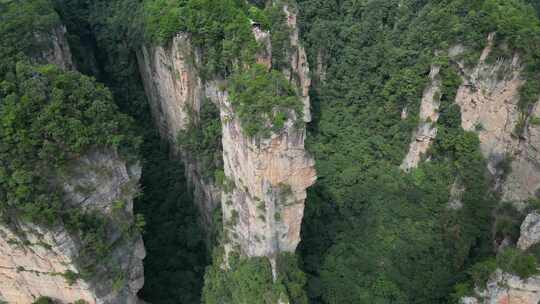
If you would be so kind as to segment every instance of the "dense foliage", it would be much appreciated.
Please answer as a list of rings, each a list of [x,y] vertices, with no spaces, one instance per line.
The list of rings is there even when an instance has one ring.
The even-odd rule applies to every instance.
[[[288,302],[292,304],[307,304],[307,298],[304,291],[305,275],[298,267],[295,256],[287,253],[280,254],[277,258],[277,276],[274,282],[270,261],[265,257],[241,257],[234,253],[230,256],[227,264],[229,269],[227,270],[222,269],[224,264],[222,251],[217,250],[214,254],[214,263],[206,270],[203,294],[203,303],[211,304],[228,303],[258,303],[271,304],[281,302]]]
[[[268,259],[232,256],[229,260],[230,271],[223,271],[223,252],[214,251],[214,263],[206,269],[204,292],[202,279],[208,255],[180,162],[169,160],[168,147],[157,139],[137,70],[135,51],[142,43],[168,45],[179,31],[187,32],[201,55],[200,73],[205,78],[228,78],[230,100],[247,136],[264,136],[281,130],[288,119],[302,117],[302,106],[293,88],[279,71],[288,64],[289,32],[282,9],[260,0],[56,0],[56,8],[70,33],[69,38],[79,70],[94,76],[111,90],[81,74],[38,65],[48,40],[44,38],[61,22],[47,0],[0,0],[0,212],[5,221],[16,217],[48,225],[64,224],[83,240],[82,266],[88,275],[109,252],[106,224],[99,215],[64,209],[60,191],[49,184],[50,178],[60,174],[66,163],[93,148],[106,147],[131,156],[140,142],[134,132],[143,135],[143,195],[136,201],[135,209],[146,216],[145,242],[148,252],[145,267],[146,284],[140,296],[153,303],[197,303],[201,299],[206,303],[274,303],[286,294],[292,303],[332,303],[448,303],[484,284],[496,267],[525,278],[535,274],[540,250],[536,247],[525,253],[508,247],[496,257],[493,244],[516,239],[523,214],[499,202],[490,191],[491,182],[476,133],[462,130],[460,109],[454,102],[456,91],[461,82],[456,60],[475,65],[489,32],[496,32],[495,50],[489,60],[510,57],[514,51],[521,55],[527,81],[521,91],[520,108],[524,122],[540,92],[540,29],[538,0],[298,0],[301,28],[313,70],[325,70],[324,80],[316,73],[312,94],[313,118],[307,142],[316,159],[319,182],[309,193],[302,235],[300,264],[294,254],[277,256],[277,277],[274,283]],[[430,161],[407,173],[399,169],[418,121],[419,103],[433,63],[441,67],[441,103],[437,138],[426,156]],[[208,178],[221,175],[219,111],[209,102],[204,101],[199,115],[194,115],[187,131],[179,135],[180,146],[203,165]],[[252,36],[252,20],[272,33],[272,68],[254,64],[261,47]],[[452,184],[466,189],[460,200],[462,209],[450,206]],[[458,59],[446,57],[446,50],[457,43],[467,48]],[[131,119],[120,111],[136,118],[139,127],[133,132]]]
[[[181,162],[169,159],[169,146],[159,140],[157,135],[152,139],[147,139],[141,148],[146,161],[143,168],[143,174],[141,182],[144,187],[143,195],[136,201],[135,211],[144,214],[146,221],[144,238],[147,256],[144,262],[145,272],[145,285],[139,295],[144,299],[150,300],[154,303],[199,303],[205,267],[208,264],[203,230],[199,223],[199,214],[192,200],[184,175],[184,168]]]
[[[250,21],[251,13],[250,7],[244,0],[224,0],[220,1],[206,0],[145,0],[144,5],[145,35],[148,40],[163,44],[170,43],[173,36],[179,32],[191,33],[192,43],[203,52],[203,75],[213,76],[217,73],[230,73],[236,67],[243,63],[250,63],[254,61],[255,54],[259,46],[251,32],[251,25]]]
[[[110,88],[120,109],[137,120],[137,132],[143,135],[144,141],[141,146],[143,168],[141,181],[142,195],[135,200],[134,211],[144,215],[146,222],[143,237],[148,257],[144,260],[145,284],[140,293],[141,298],[152,303],[196,303],[200,302],[204,271],[208,261],[203,229],[199,225],[200,220],[185,179],[183,165],[180,161],[170,159],[170,147],[161,141],[151,116],[149,106],[138,73],[135,50],[142,42],[141,36],[140,14],[142,10],[138,1],[126,0],[111,1],[71,0],[58,0],[57,8],[70,33],[70,44],[79,46],[74,51],[78,66],[84,70],[95,75]],[[216,133],[215,109],[208,105],[203,106],[201,117],[204,126],[204,149],[215,145],[217,140]]]
[[[309,148],[315,155],[319,180],[309,194],[302,236],[302,252],[305,270],[309,273],[308,292],[313,303],[443,303],[449,301],[454,284],[466,279],[464,269],[492,254],[491,213],[498,199],[488,194],[489,182],[476,133],[461,130],[460,110],[453,102],[460,81],[454,61],[435,53],[458,43],[466,46],[468,51],[460,58],[470,65],[476,62],[489,32],[496,31],[499,41],[505,41],[522,53],[527,66],[537,71],[538,20],[527,5],[520,1],[479,0],[475,1],[392,1],[334,1],[300,0],[301,23],[312,67],[322,64],[326,71],[325,82],[318,82],[311,94],[315,117],[308,137]],[[408,175],[397,169],[406,154],[412,130],[417,124],[418,108],[432,63],[442,65],[441,77],[443,82],[437,140],[429,152],[430,162],[424,162]],[[462,198],[463,208],[458,210],[448,208],[451,187],[455,182],[464,185],[466,190]],[[404,108],[409,114],[405,120],[400,117]],[[529,85],[535,88],[538,84],[532,77]],[[532,99],[536,98],[536,89],[530,89]]]
[[[16,62],[23,59],[38,59],[42,57],[42,53],[46,48],[50,42],[48,39],[52,29],[60,24],[60,21],[57,14],[52,7],[50,1],[46,0],[38,0],[28,1],[14,0],[12,1],[0,1],[0,77],[4,77],[5,73],[12,71]]]
[[[204,174],[204,178],[208,180],[213,180],[216,172],[223,171],[223,166],[221,142],[222,136],[222,129],[219,110],[209,99],[205,99],[202,104],[199,114],[190,113],[190,120],[189,124],[185,130],[180,131],[177,140],[182,150],[187,152],[186,157],[195,158],[201,166],[200,171]]]
[[[282,73],[275,70],[269,72],[265,66],[256,64],[247,70],[236,74],[231,78],[229,89],[231,102],[235,113],[241,122],[243,131],[249,136],[267,137],[271,131],[278,132],[282,130],[287,119],[302,119],[302,108],[303,106],[298,97],[295,90]]]

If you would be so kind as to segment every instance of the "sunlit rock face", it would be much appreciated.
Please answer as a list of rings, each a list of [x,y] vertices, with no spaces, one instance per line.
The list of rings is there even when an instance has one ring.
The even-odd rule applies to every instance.
[[[510,58],[491,58],[494,46],[495,33],[491,33],[486,40],[486,44],[476,65],[468,66],[458,57],[466,51],[465,47],[457,45],[449,49],[448,55],[452,62],[456,64],[463,83],[457,90],[455,102],[461,108],[462,129],[478,133],[481,151],[488,162],[488,169],[495,181],[494,189],[502,194],[502,199],[506,201],[521,202],[540,194],[540,126],[537,119],[540,115],[540,106],[536,105],[524,111],[519,108],[520,89],[526,81],[523,76],[523,66],[518,53],[514,53]],[[424,92],[419,111],[419,125],[414,132],[408,152],[401,166],[403,170],[408,171],[417,166],[437,135],[437,128],[440,88],[440,80],[438,66],[431,66],[430,81]]]
[[[78,300],[83,300],[89,303],[137,303],[137,293],[144,283],[142,259],[146,256],[142,239],[138,232],[133,232],[126,236],[122,229],[133,224],[133,198],[137,191],[141,170],[138,164],[129,164],[112,151],[92,151],[71,163],[64,175],[55,177],[53,182],[59,184],[64,190],[64,208],[75,208],[86,211],[97,211],[110,220],[110,225],[106,227],[108,236],[107,243],[112,249],[109,257],[117,269],[111,269],[98,265],[95,277],[86,280],[78,279],[71,281],[64,277],[69,273],[80,274],[78,259],[81,249],[81,240],[62,225],[52,228],[46,228],[20,222],[0,226],[0,300],[10,303],[31,303],[41,296],[45,296],[63,303],[72,303]],[[114,271],[116,277],[107,276]]]
[[[423,155],[425,155],[437,134],[437,129],[436,124],[439,117],[440,95],[440,90],[441,82],[439,74],[440,70],[440,66],[433,65],[429,74],[430,82],[424,91],[421,103],[419,116],[420,122],[417,128],[413,133],[411,143],[407,154],[400,167],[402,170],[407,171],[417,167]],[[407,114],[402,114],[403,116]]]
[[[461,107],[462,119],[462,127],[466,130],[478,132],[481,150],[488,161],[488,170],[497,179],[496,189],[502,193],[502,199],[508,201],[523,201],[536,196],[537,191],[540,187],[540,156],[538,148],[540,148],[540,129],[533,119],[540,114],[540,110],[536,104],[531,111],[519,109],[520,88],[527,81],[523,77],[523,65],[517,53],[509,58],[494,58],[488,63],[487,59],[492,54],[495,32],[488,36],[487,45],[483,51],[478,64],[474,67],[470,68],[460,65],[463,82],[457,93],[456,102]],[[504,163],[509,164],[510,172],[505,172]]]
[[[138,54],[140,68],[146,92],[150,99],[154,117],[163,137],[175,142],[180,131],[185,130],[190,120],[197,117],[204,99],[208,98],[220,109],[224,171],[228,184],[223,191],[212,183],[204,180],[202,169],[194,158],[184,153],[188,176],[194,186],[195,200],[199,206],[206,223],[211,224],[212,210],[222,202],[224,227],[227,235],[226,250],[239,249],[244,255],[273,257],[280,252],[294,252],[300,240],[300,230],[307,188],[315,182],[316,177],[313,160],[304,149],[305,127],[303,123],[295,125],[292,118],[283,130],[265,139],[254,139],[245,135],[229,99],[225,84],[227,80],[219,79],[202,80],[197,69],[202,54],[192,46],[189,35],[180,33],[175,37],[169,47],[142,48]],[[290,41],[291,46],[286,55],[289,63],[282,71],[295,87],[304,106],[303,117],[297,117],[301,122],[311,121],[309,93],[311,82],[305,50],[300,43],[295,11],[290,6],[283,6],[286,21],[291,30]],[[272,64],[272,50],[270,33],[263,30],[254,22],[252,28],[253,35],[262,47],[257,54],[257,62],[270,68]]]
[[[305,128],[295,126],[292,120],[288,121],[283,131],[278,134],[272,134],[268,139],[256,139],[248,137],[243,133],[240,122],[235,115],[228,99],[228,93],[219,91],[215,85],[211,84],[207,87],[208,95],[220,105],[223,128],[223,143],[224,169],[227,180],[222,196],[224,221],[224,228],[227,234],[226,250],[239,250],[243,255],[273,257],[281,252],[294,252],[300,240],[300,230],[306,196],[306,189],[315,182],[316,176],[313,159],[309,156],[304,148]]]

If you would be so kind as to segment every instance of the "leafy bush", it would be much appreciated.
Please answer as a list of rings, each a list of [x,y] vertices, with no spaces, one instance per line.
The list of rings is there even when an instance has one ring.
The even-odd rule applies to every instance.
[[[51,35],[52,30],[61,24],[58,16],[49,0],[33,0],[31,1],[18,1],[0,2],[0,38],[0,74],[1,79],[9,72],[13,71],[15,62],[25,59],[35,59],[40,58],[42,53],[48,46],[50,42],[47,38]]]
[[[214,1],[210,0],[145,0],[144,5],[145,31],[148,40],[163,44],[169,43],[174,35],[179,32],[186,32],[191,34],[192,43],[204,53],[203,60],[203,76],[209,76],[218,73],[229,73],[237,67],[241,67],[243,63],[254,63],[256,51],[260,48],[252,35],[251,28],[249,6],[245,1],[233,0]]]
[[[538,273],[538,265],[537,261],[533,255],[525,253],[518,249],[514,248],[507,248],[497,256],[497,263],[500,268],[505,272],[510,273],[517,275],[522,279],[526,279]]]
[[[53,304],[55,303],[51,298],[43,296],[41,296],[35,300],[32,304]]]
[[[231,102],[236,114],[240,120],[244,132],[251,137],[265,137],[270,135],[270,130],[277,132],[281,131],[284,125],[285,118],[289,119],[293,118],[301,121],[303,113],[303,108],[294,88],[280,72],[274,70],[268,71],[266,67],[262,65],[256,64],[246,71],[235,74],[231,79],[229,89]]]
[[[201,171],[206,179],[211,179],[215,178],[214,173],[217,170],[223,170],[221,141],[222,135],[222,129],[219,110],[210,100],[203,100],[199,114],[191,113],[190,121],[186,129],[179,132],[177,141],[181,148],[189,154],[189,157],[196,159],[201,165]]]
[[[15,212],[33,222],[51,225],[59,223],[65,210],[58,189],[52,189],[49,181],[50,175],[57,175],[69,160],[77,158],[92,148],[110,148],[131,156],[137,149],[139,138],[133,134],[130,126],[132,122],[127,116],[120,114],[112,101],[110,92],[90,78],[74,72],[65,72],[53,66],[36,67],[19,63],[14,79],[2,82],[10,89],[2,91],[0,109],[0,140],[2,144],[0,151],[0,213],[4,217]]]
[[[203,302],[208,304],[225,303],[276,303],[280,298],[288,300],[293,304],[303,304],[308,302],[303,287],[306,281],[305,276],[298,266],[294,255],[286,254],[282,254],[277,258],[278,268],[278,276],[276,282],[273,282],[272,272],[270,263],[268,259],[264,257],[239,257],[238,254],[231,253],[229,260],[229,269],[224,272],[221,268],[222,251],[216,251],[213,265],[208,267],[205,276],[205,286],[203,292]]]
[[[471,267],[471,268],[468,272],[471,277],[473,281],[475,286],[479,288],[484,288],[489,279],[496,269],[497,267],[497,261],[493,257],[482,262],[477,263]]]

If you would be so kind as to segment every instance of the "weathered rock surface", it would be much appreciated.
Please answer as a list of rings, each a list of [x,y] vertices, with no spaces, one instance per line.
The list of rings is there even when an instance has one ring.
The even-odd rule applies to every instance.
[[[52,30],[50,34],[44,35],[40,34],[36,36],[37,42],[43,45],[40,52],[33,56],[35,60],[41,63],[48,63],[56,65],[65,70],[69,70],[75,68],[72,58],[72,54],[66,36],[67,31],[65,26],[59,25]]]
[[[46,296],[64,303],[71,303],[80,299],[92,303],[137,303],[137,293],[144,283],[142,258],[146,255],[142,239],[138,233],[133,233],[128,237],[122,237],[122,225],[133,225],[133,198],[137,191],[141,171],[139,164],[129,165],[114,153],[102,151],[93,151],[73,162],[65,175],[54,182],[61,184],[65,192],[65,208],[80,208],[87,211],[96,210],[111,219],[112,226],[107,228],[109,237],[107,241],[113,248],[110,258],[116,269],[99,268],[96,278],[89,281],[79,279],[70,285],[62,275],[68,272],[79,273],[77,266],[77,258],[81,249],[81,243],[77,236],[68,232],[65,227],[45,228],[26,223],[18,223],[8,226],[4,225],[0,226],[0,300],[10,303],[30,303],[40,296]],[[102,280],[97,278],[114,271],[116,277]]]
[[[441,81],[439,75],[440,67],[436,65],[433,65],[429,74],[430,82],[424,91],[421,103],[419,117],[420,120],[418,128],[414,131],[408,153],[407,154],[400,167],[402,170],[407,171],[417,167],[422,157],[428,150],[437,133],[437,129],[436,124],[439,118],[440,92]],[[405,116],[402,112],[402,117]]]
[[[229,101],[225,87],[219,79],[202,81],[197,70],[201,53],[192,47],[188,34],[178,34],[169,47],[142,48],[138,55],[140,69],[147,94],[150,100],[154,117],[163,137],[175,142],[178,133],[186,128],[191,118],[196,120],[203,100],[209,98],[220,110],[222,127],[224,172],[226,176],[234,185],[235,191],[221,195],[218,187],[203,179],[203,170],[195,158],[184,152],[183,157],[186,164],[186,174],[194,188],[195,198],[206,224],[210,227],[213,210],[221,200],[225,222],[234,221],[238,224],[230,226],[230,235],[235,241],[228,248],[239,245],[243,253],[249,256],[270,256],[282,251],[294,251],[300,240],[300,230],[307,188],[315,181],[314,161],[304,150],[305,127],[295,128],[290,120],[285,130],[279,134],[273,134],[271,139],[258,142],[244,135],[239,122]],[[300,44],[295,11],[286,4],[283,8],[291,31],[288,55],[290,66],[283,69],[283,73],[295,87],[304,105],[303,121],[311,121],[309,93],[311,82],[305,49]],[[270,68],[272,64],[272,48],[269,33],[262,30],[254,23],[252,29],[255,39],[263,46],[257,56],[257,62]]]
[[[534,118],[540,115],[540,110],[536,104],[531,113],[524,113],[519,108],[519,90],[526,80],[522,76],[523,67],[517,52],[510,58],[497,58],[488,64],[487,60],[492,51],[495,33],[489,35],[486,48],[482,52],[478,65],[470,69],[460,64],[463,83],[457,92],[456,103],[461,106],[462,120],[462,127],[466,130],[477,132],[481,143],[481,151],[488,161],[488,170],[497,180],[496,189],[502,192],[502,200],[519,202],[535,197],[540,186],[540,129],[534,122]],[[511,168],[510,172],[504,172],[505,163]],[[523,132],[519,134],[519,124],[524,124]]]
[[[519,144],[518,139],[512,134],[519,119],[520,115],[517,105],[519,101],[519,89],[524,81],[520,78],[521,64],[517,54],[510,59],[498,59],[493,65],[485,62],[492,50],[494,34],[490,34],[487,45],[482,54],[478,65],[471,69],[461,65],[461,71],[463,83],[458,90],[455,102],[461,107],[462,119],[462,127],[466,130],[477,131],[481,142],[481,151],[488,160],[488,168],[493,175],[497,175],[497,166],[508,154],[513,152]]]
[[[280,252],[294,252],[300,240],[300,230],[306,196],[306,189],[315,182],[316,176],[314,161],[304,149],[305,127],[297,128],[292,120],[288,121],[284,130],[279,134],[273,134],[270,138],[259,140],[247,137],[243,132],[240,123],[229,102],[227,93],[216,90],[216,86],[208,86],[208,96],[219,102],[223,127],[223,142],[224,170],[229,184],[223,192],[222,199],[225,231],[227,231],[230,241],[226,246],[227,250],[239,249],[242,254],[249,256],[266,256],[271,258]]]
[[[540,277],[532,277],[526,280],[523,280],[514,275],[504,273],[500,270],[497,270],[488,283],[486,289],[480,293],[477,297],[466,297],[461,300],[461,304],[537,304],[540,300]]]
[[[299,28],[297,24],[297,14],[294,8],[284,4],[283,9],[286,16],[288,25],[291,31],[290,36],[290,48],[288,56],[289,56],[289,67],[284,68],[283,73],[288,77],[290,82],[296,86],[298,93],[304,105],[304,122],[311,122],[310,102],[309,91],[311,84],[310,71],[305,48],[301,45],[299,35]]]
[[[520,231],[520,237],[517,244],[518,248],[522,250],[526,250],[530,247],[540,242],[540,215],[538,212],[534,212],[527,215],[521,226]]]
[[[478,133],[481,151],[488,161],[488,169],[496,182],[494,189],[502,193],[502,199],[506,201],[521,202],[533,197],[540,195],[540,127],[537,119],[540,115],[540,105],[535,105],[530,113],[519,110],[520,88],[526,81],[522,76],[523,67],[518,54],[514,53],[510,58],[490,58],[494,47],[495,32],[488,36],[486,46],[482,52],[478,64],[472,67],[466,66],[458,57],[465,52],[465,47],[458,45],[451,47],[448,53],[450,57],[458,66],[463,82],[458,89],[455,102],[461,107],[462,129]],[[417,166],[423,154],[427,151],[437,132],[436,123],[438,116],[438,101],[434,99],[440,90],[437,67],[432,67],[430,75],[431,82],[424,92],[420,110],[420,124],[413,134],[413,139],[401,167],[405,172]],[[523,132],[519,132],[519,124],[523,125]]]
[[[540,105],[538,102],[534,107],[529,117],[526,122],[525,128],[518,147],[513,152],[510,172],[507,176],[502,187],[503,199],[511,201],[522,201],[531,198],[540,197],[539,188],[540,190],[540,127],[534,120],[540,117]]]

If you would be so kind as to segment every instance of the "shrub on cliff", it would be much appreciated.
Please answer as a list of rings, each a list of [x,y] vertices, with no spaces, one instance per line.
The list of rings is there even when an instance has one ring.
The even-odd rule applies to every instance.
[[[210,76],[217,73],[228,74],[236,67],[240,67],[244,63],[254,62],[254,56],[259,46],[252,35],[251,28],[249,6],[245,1],[235,0],[223,0],[219,1],[209,0],[146,0],[143,5],[146,39],[154,43],[163,44],[170,43],[175,34],[182,32],[191,33],[192,43],[204,53],[203,60],[203,76]]]
[[[75,72],[65,72],[51,65],[38,67],[22,64],[17,65],[16,73],[1,82],[0,99],[0,182],[0,214],[4,220],[15,213],[31,221],[50,225],[58,223],[64,211],[58,190],[51,185],[50,179],[58,173],[70,159],[76,158],[91,148],[107,147],[130,155],[137,150],[139,138],[131,132],[131,120],[117,111],[109,91],[90,78]]]
[[[265,137],[270,135],[270,131],[279,132],[284,126],[285,120],[293,118],[297,120],[302,120],[303,110],[303,106],[293,87],[287,80],[282,73],[274,70],[270,71],[263,65],[255,64],[251,68],[233,75],[229,88],[231,103],[242,125],[243,130],[247,135],[252,137],[256,136]]]

